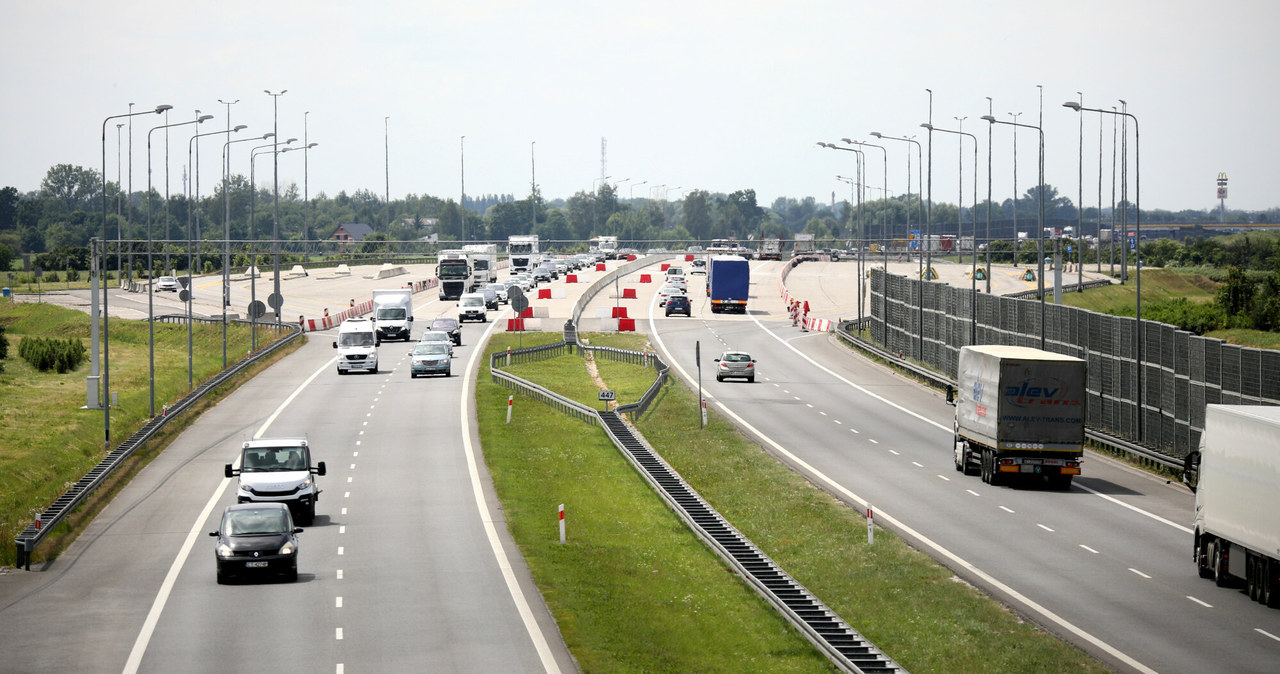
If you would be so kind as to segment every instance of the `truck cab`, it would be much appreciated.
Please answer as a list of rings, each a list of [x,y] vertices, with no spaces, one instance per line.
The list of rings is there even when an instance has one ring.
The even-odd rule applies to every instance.
[[[237,503],[274,502],[286,504],[299,524],[309,527],[314,521],[316,502],[321,491],[315,478],[327,474],[324,461],[312,466],[308,439],[294,437],[290,438],[261,438],[242,442],[239,469],[232,464],[225,464],[224,475],[228,478],[237,478]]]

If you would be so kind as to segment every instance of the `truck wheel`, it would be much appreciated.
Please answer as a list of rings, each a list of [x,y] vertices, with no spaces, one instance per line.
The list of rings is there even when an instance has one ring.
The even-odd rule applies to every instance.
[[[1210,559],[1211,552],[1207,542],[1199,542],[1196,548],[1196,563],[1198,574],[1202,579],[1209,579],[1213,577],[1213,571]]]
[[[1258,573],[1258,561],[1254,556],[1246,554],[1246,576],[1245,580],[1246,588],[1246,592],[1250,600],[1255,601],[1260,601],[1260,591]]]
[[[1262,579],[1262,603],[1271,608],[1280,608],[1280,567],[1274,560],[1267,559],[1262,561],[1263,578]]]
[[[1230,584],[1230,576],[1226,567],[1227,563],[1226,555],[1227,547],[1220,538],[1212,544],[1211,549],[1213,568],[1213,576],[1215,583],[1218,587],[1228,587]]]
[[[979,458],[980,470],[980,475],[982,483],[989,483],[989,476],[987,459],[988,457],[987,452],[984,448],[981,453]]]

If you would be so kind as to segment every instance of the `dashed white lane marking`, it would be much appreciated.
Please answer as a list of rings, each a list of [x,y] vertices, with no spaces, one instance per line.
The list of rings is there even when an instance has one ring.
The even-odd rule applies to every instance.
[[[345,671],[343,663],[337,663],[336,667],[335,674],[344,674]]]
[[[343,608],[343,597],[338,595],[335,599],[335,608]]]
[[[344,492],[344,498],[349,498],[350,496],[350,492],[348,491],[346,492]]]
[[[936,476],[945,481],[950,481],[952,480],[948,477],[940,474]]]
[[[338,533],[341,534],[345,534],[345,525],[340,525]]]
[[[913,461],[912,460],[912,464],[917,467],[922,468],[925,466],[919,462]]]
[[[1151,579],[1151,576],[1131,567],[1128,570],[1141,577],[1145,579]]]
[[[1256,631],[1265,636],[1276,641],[1280,641],[1280,637],[1270,633],[1260,628],[1255,628],[1255,632]]]
[[[345,507],[341,508],[341,515],[345,516],[346,514],[347,516],[347,509],[348,508]]]
[[[1186,598],[1206,608],[1213,608],[1212,605],[1197,598],[1189,595]]]
[[[336,630],[335,635],[336,640],[343,640],[344,636],[343,632],[343,628],[337,626]]]
[[[344,573],[342,569],[337,569],[336,572],[336,579],[341,581],[344,577]]]
[[[1038,523],[1037,526],[1042,529],[1049,532],[1054,532],[1054,529],[1051,528],[1045,525],[1041,524]]]
[[[892,454],[896,456],[900,455],[901,454],[897,451],[892,449],[887,450]]]
[[[841,420],[835,419],[837,420],[832,420],[837,424],[841,424],[841,426],[843,422],[839,421]]]
[[[979,493],[971,489],[966,489],[966,492],[976,497],[980,497]]]
[[[337,554],[340,556],[344,555],[344,547],[340,545],[337,549]]]
[[[1005,506],[1002,505],[997,507],[1011,514],[1015,514],[1015,511]]]
[[[1091,553],[1096,554],[1100,554],[1098,551],[1084,544],[1080,544],[1079,547]]]
[[[350,463],[350,469],[353,470],[357,467],[356,466],[353,462],[351,465]]]
[[[813,405],[811,404],[806,403],[806,406],[809,408],[813,408]]]
[[[877,440],[873,439],[869,439],[869,442],[873,444],[879,444]]]

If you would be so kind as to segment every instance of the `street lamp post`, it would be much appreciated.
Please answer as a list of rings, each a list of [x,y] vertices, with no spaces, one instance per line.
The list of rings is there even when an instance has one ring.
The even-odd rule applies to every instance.
[[[173,108],[165,103],[147,111],[132,112],[105,117],[102,126],[102,234],[103,256],[96,256],[91,271],[91,292],[94,308],[91,325],[91,346],[95,353],[91,360],[96,366],[97,335],[99,320],[96,308],[99,290],[97,286],[100,279],[103,287],[101,320],[102,326],[102,366],[101,370],[102,388],[101,406],[104,411],[104,446],[110,448],[110,408],[108,302],[109,292],[106,291],[106,277],[100,278],[100,271],[106,271],[105,256],[107,237],[106,152],[106,131],[108,123],[112,120],[153,113],[159,114]]]
[[[230,162],[229,145],[237,143],[259,140],[268,140],[274,137],[274,133],[269,132],[258,138],[248,138],[227,141],[223,147],[223,159],[224,229],[222,275],[222,347],[223,369],[227,367],[227,308],[230,304],[230,280],[229,276],[230,262],[230,205],[229,192]]]
[[[193,389],[193,305],[195,261],[193,257],[192,211],[199,208],[199,174],[198,159],[192,164],[193,149],[196,157],[198,157],[198,138],[206,136],[219,135],[227,135],[245,129],[247,125],[239,125],[234,128],[201,134],[194,134],[189,141],[188,165],[195,165],[194,176],[194,199],[190,200],[188,206],[187,246],[188,256],[188,283],[185,289],[188,339],[188,389]],[[198,225],[198,213],[196,219]]]
[[[280,290],[279,249],[279,217],[278,152],[273,152],[273,241],[272,245],[273,255],[273,295],[268,298],[268,302],[275,310],[277,324],[281,323],[283,300]],[[278,93],[273,93],[269,90],[264,90],[265,93],[273,98],[273,133],[278,134],[278,99],[288,91],[283,89]],[[279,138],[275,135],[273,142]]]
[[[917,150],[917,189],[921,186],[923,174],[923,151],[919,142],[912,137],[898,137],[888,136],[874,130],[868,135],[885,140],[892,140],[914,144]],[[911,168],[910,147],[908,147],[907,156],[907,194],[911,194]],[[907,217],[906,223],[908,238],[910,233],[910,209],[909,204],[906,211]],[[923,195],[917,190],[917,202],[923,215]]]
[[[1013,264],[1016,270],[1018,264],[1020,237],[1017,222],[1020,197],[1017,180],[1018,176],[1017,170],[1018,166],[1017,153],[1017,133],[1012,133],[1013,151],[1013,187],[1012,218],[1014,234],[1013,255]],[[1013,119],[1013,123],[1017,124],[1022,112],[1013,113],[1009,111],[1008,115]]]
[[[1040,349],[1044,349],[1046,344],[1045,325],[1045,298],[1043,273],[1044,269],[1043,244],[1044,220],[1044,206],[1043,189],[1037,190],[1039,206],[1039,220],[1037,244],[1038,280],[1038,292],[1040,304]],[[994,116],[989,114],[981,117],[991,124],[1000,124],[1037,130],[1039,137],[1039,182],[1043,186],[1044,178],[1044,135],[1043,130],[1040,126],[997,120]],[[1015,176],[1016,174],[1016,160],[1015,162]]]
[[[256,189],[255,160],[257,156],[268,154],[265,148],[271,148],[270,153],[275,160],[280,152],[278,138],[273,131],[271,144],[252,148],[250,158],[250,175],[251,193],[250,216],[250,240],[249,244],[250,262],[249,270],[251,297],[248,311],[251,321],[251,350],[256,351],[257,342],[256,337],[257,314],[256,285],[259,274],[256,265],[256,234],[255,227],[256,205]],[[295,142],[297,138],[291,138],[286,141],[285,146]]]
[[[888,197],[887,180],[887,149],[883,146],[860,141],[854,141],[848,138],[842,138],[843,142],[853,144],[881,149],[883,157],[883,163],[882,198],[887,201]],[[882,242],[888,240],[885,229],[886,225],[885,220],[881,219],[880,238]]]
[[[1136,295],[1136,361],[1137,365],[1136,394],[1138,440],[1143,441],[1143,411],[1144,407],[1143,392],[1143,326],[1141,312],[1141,261],[1140,252],[1141,230],[1140,185],[1140,144],[1139,125],[1137,117],[1127,112],[1084,107],[1079,101],[1068,101],[1063,103],[1064,107],[1071,108],[1079,113],[1085,111],[1122,116],[1126,120],[1130,119],[1134,122],[1135,132],[1135,235],[1134,240],[1136,275],[1135,283]],[[1126,212],[1129,206],[1125,203]],[[1127,260],[1127,250],[1125,256]]]
[[[859,149],[843,147],[839,146],[834,143],[818,142],[817,145],[826,148],[857,153],[856,167],[856,172],[858,185],[857,198],[858,230],[860,246],[865,245],[865,224],[862,218],[862,205],[863,199],[862,194],[864,183],[864,171],[865,153]]]
[[[147,263],[148,297],[149,367],[149,413],[150,417],[155,417],[155,379],[154,346],[154,267],[153,257],[151,197],[152,183],[151,150],[151,135],[155,130],[166,129],[166,138],[169,128],[201,123],[212,118],[212,114],[192,120],[157,126],[150,129],[147,136],[147,175],[148,179],[147,194]],[[165,106],[168,110],[172,106]]]
[[[958,130],[951,130],[935,127],[930,124],[924,124],[928,130],[954,134],[962,137],[959,155],[959,194],[957,244],[962,240],[962,205],[963,191],[962,168],[962,147],[963,137],[970,137],[974,142],[974,154],[973,205],[972,209],[973,219],[973,233],[974,249],[972,253],[971,276],[971,327],[970,344],[976,343],[976,266],[977,255],[976,246],[977,217],[976,208],[977,186],[977,138],[972,134]],[[961,122],[966,118],[955,118]],[[959,260],[964,261],[962,252]]]
[[[986,293],[991,294],[991,249],[992,245],[991,232],[992,204],[992,148],[993,130],[992,125],[988,124],[988,191],[986,221],[985,277]],[[989,104],[989,115],[993,115],[993,101],[991,97],[986,97]]]

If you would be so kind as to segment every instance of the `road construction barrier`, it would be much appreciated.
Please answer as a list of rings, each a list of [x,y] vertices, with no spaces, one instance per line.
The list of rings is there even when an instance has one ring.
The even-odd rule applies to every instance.
[[[623,288],[622,291],[622,299],[637,299],[636,288]]]
[[[635,332],[635,319],[631,318],[618,318],[618,332]]]
[[[639,280],[640,283],[652,283],[652,278],[650,274],[641,274]]]

